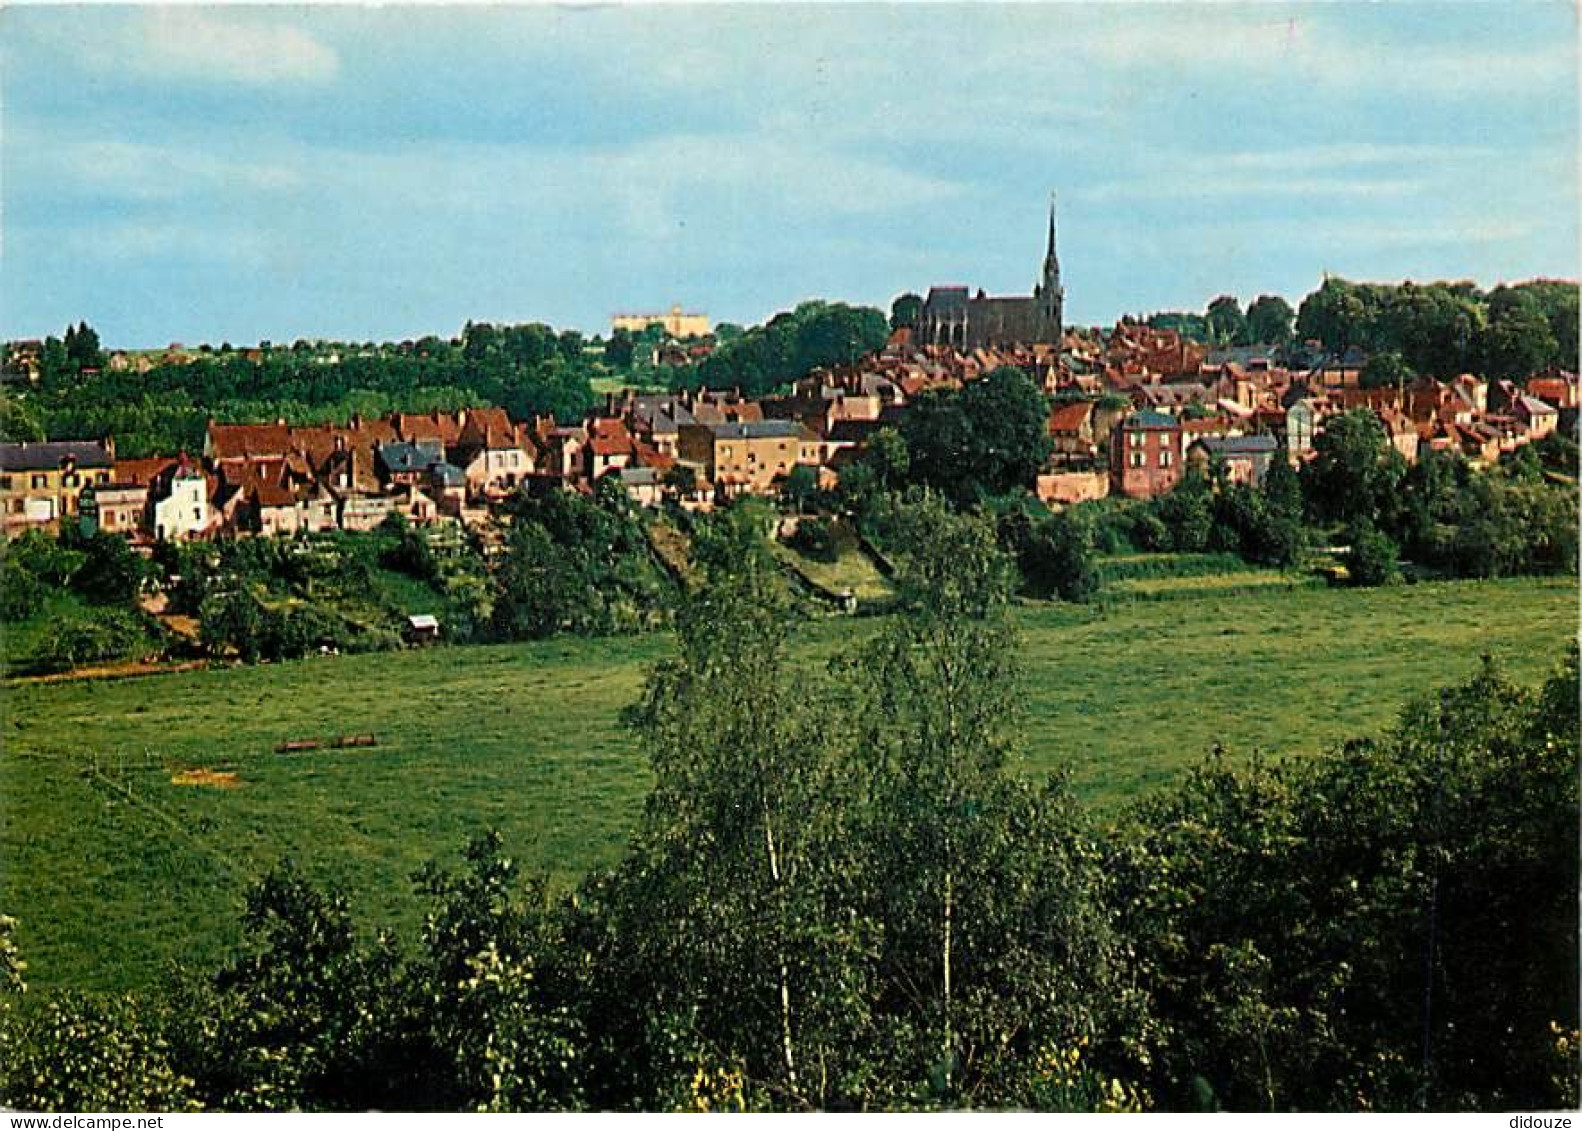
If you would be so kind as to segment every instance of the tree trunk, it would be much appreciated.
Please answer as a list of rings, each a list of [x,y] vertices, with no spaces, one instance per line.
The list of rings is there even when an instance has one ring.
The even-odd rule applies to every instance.
[[[786,959],[784,940],[785,914],[778,855],[767,803],[763,807],[766,849],[777,909],[777,935],[775,946],[778,963],[778,987],[779,991],[782,1053],[789,1087],[794,1094],[797,1090],[797,1078],[792,1030],[788,964]]]
[[[953,873],[948,862],[943,879],[944,900],[943,905],[942,955],[943,959],[943,1056],[945,1086],[948,1092],[952,1085],[954,1072],[954,1041],[952,1011],[953,878]],[[947,845],[947,862],[949,851]]]

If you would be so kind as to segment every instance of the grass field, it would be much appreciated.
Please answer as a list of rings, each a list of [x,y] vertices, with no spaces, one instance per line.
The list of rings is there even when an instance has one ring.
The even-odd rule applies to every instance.
[[[245,885],[284,855],[351,892],[359,912],[387,919],[411,916],[408,877],[426,858],[455,856],[468,833],[497,825],[518,858],[567,878],[616,857],[640,806],[648,776],[618,718],[639,691],[647,666],[670,650],[668,638],[656,636],[349,656],[127,680],[7,687],[0,766],[0,911],[15,916],[32,983],[103,988],[147,982],[171,959],[210,964],[234,939]],[[1028,682],[1025,770],[1038,775],[1068,764],[1082,796],[1108,808],[1169,780],[1220,741],[1232,750],[1309,754],[1388,725],[1408,697],[1471,673],[1481,652],[1492,653],[1523,681],[1542,678],[1577,632],[1577,585],[1570,579],[1443,583],[1365,592],[1249,585],[1228,593],[1182,577],[1174,599],[1117,601],[1096,607],[1026,606],[1017,611]],[[796,651],[809,664],[854,646],[879,621],[825,620],[805,629]],[[282,740],[376,733],[377,747],[275,754]],[[195,769],[209,784],[174,784],[172,778]]]

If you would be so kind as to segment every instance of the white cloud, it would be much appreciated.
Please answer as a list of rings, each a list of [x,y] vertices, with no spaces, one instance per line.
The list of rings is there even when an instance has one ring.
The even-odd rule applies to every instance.
[[[1289,177],[1251,176],[1229,169],[1216,172],[1218,162],[1210,156],[1197,158],[1198,167],[1208,166],[1208,172],[1189,175],[1141,176],[1134,180],[1104,182],[1076,190],[1071,194],[1073,199],[1088,202],[1212,199],[1355,198],[1407,197],[1425,191],[1428,186],[1423,182],[1404,179],[1375,180],[1359,177],[1293,176]]]
[[[96,225],[71,231],[63,237],[65,251],[83,259],[142,265],[164,261],[206,261],[257,267],[266,261],[268,250],[266,241],[260,233],[244,229],[218,229],[178,223],[142,222],[124,222]]]
[[[1218,76],[1246,83],[1249,97],[1257,98],[1260,82],[1299,84],[1328,91],[1393,92],[1439,96],[1542,91],[1576,74],[1574,43],[1567,37],[1537,46],[1510,46],[1465,38],[1449,44],[1399,31],[1361,34],[1355,20],[1344,24],[1318,5],[1180,3],[1169,5],[1118,5],[1096,11],[1094,20],[1077,24],[1068,46],[1083,59],[1118,73],[1165,77],[1174,82],[1191,82],[1191,75]],[[1424,4],[1419,10],[1429,16],[1435,5]]]
[[[728,200],[733,208],[773,219],[824,220],[878,215],[956,197],[964,187],[868,157],[856,157],[795,139],[750,135],[695,134],[648,140],[621,147],[571,148],[498,145],[437,145],[410,152],[370,154],[298,152],[292,165],[328,200],[357,200],[360,207],[379,197],[406,209],[419,199],[425,208],[461,215],[507,215],[518,228],[541,224],[582,226],[586,217],[599,216],[624,236],[652,240],[676,236],[678,220],[694,216],[709,202]]]
[[[294,189],[305,183],[301,172],[285,163],[266,163],[166,145],[158,146],[104,139],[76,142],[51,143],[48,139],[36,138],[28,148],[35,155],[29,173],[42,178],[59,177],[64,183],[87,186],[111,197],[141,201],[173,200],[221,190],[233,192],[276,192]]]
[[[1501,156],[1501,151],[1491,146],[1358,143],[1309,145],[1301,148],[1234,152],[1215,155],[1212,159],[1216,166],[1224,169],[1270,171],[1286,173],[1377,166],[1387,166],[1399,169],[1425,165],[1439,165],[1488,160]]]
[[[1474,245],[1499,246],[1528,239],[1541,230],[1537,222],[1470,217],[1449,217],[1441,223],[1362,219],[1332,220],[1299,219],[1192,225],[1178,229],[1185,242],[1217,246],[1279,246],[1293,249],[1319,247],[1349,251],[1374,251],[1386,248],[1409,249]]]
[[[305,30],[277,18],[189,7],[160,7],[142,13],[126,62],[141,72],[155,76],[260,85],[280,83],[323,83],[334,79],[340,70],[338,53]]]

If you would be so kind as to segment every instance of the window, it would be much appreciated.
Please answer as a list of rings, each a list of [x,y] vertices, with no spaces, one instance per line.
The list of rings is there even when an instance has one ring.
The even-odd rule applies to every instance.
[[[62,487],[75,487],[79,485],[79,477],[74,473],[67,473],[62,475]]]
[[[1170,467],[1172,463],[1172,452],[1167,449],[1159,451],[1159,467]]]
[[[0,490],[5,490],[10,491],[13,487],[13,480],[11,476],[0,476]]]
[[[42,474],[36,474],[31,477],[31,487],[34,489],[43,489],[47,487],[47,476]]]
[[[1144,466],[1145,460],[1144,454],[1139,451],[1130,452],[1130,466],[1134,468],[1140,468]]]
[[[1143,446],[1144,437],[1141,432],[1134,431],[1129,434],[1129,442],[1131,447],[1136,448]]]
[[[105,484],[110,482],[111,476],[109,472],[105,471],[97,472],[96,481],[101,484]]]

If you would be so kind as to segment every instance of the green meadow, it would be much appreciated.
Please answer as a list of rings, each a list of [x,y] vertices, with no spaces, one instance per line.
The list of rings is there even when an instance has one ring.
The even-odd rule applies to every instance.
[[[16,916],[31,983],[105,989],[149,982],[171,961],[210,964],[235,940],[246,885],[287,856],[319,880],[341,886],[362,916],[411,923],[410,875],[428,858],[453,859],[469,834],[498,826],[516,857],[569,883],[588,868],[615,860],[640,810],[648,774],[619,718],[671,641],[655,635],[347,656],[130,679],[6,685],[0,765],[0,912]],[[1082,798],[1110,810],[1170,780],[1221,743],[1236,757],[1258,752],[1306,756],[1389,726],[1407,699],[1469,674],[1486,652],[1524,682],[1544,677],[1577,633],[1577,582],[1568,578],[1432,583],[1363,592],[1314,588],[1270,574],[1117,579],[1102,605],[1026,605],[1016,611],[1026,676],[1023,766],[1031,776],[1068,768]],[[790,630],[798,662],[815,665],[858,644],[879,620],[831,618]],[[280,743],[372,733],[377,746],[276,753]],[[204,785],[173,782],[201,769]]]

